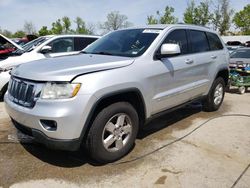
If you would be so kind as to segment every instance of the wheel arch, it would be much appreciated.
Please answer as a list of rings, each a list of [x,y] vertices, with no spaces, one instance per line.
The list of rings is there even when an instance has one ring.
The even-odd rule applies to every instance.
[[[141,126],[145,123],[146,119],[146,106],[143,95],[142,94],[138,88],[127,88],[129,89],[124,89],[113,92],[106,94],[98,99],[92,107],[84,125],[80,136],[81,142],[84,141],[93,121],[96,116],[101,110],[109,105],[114,103],[117,102],[129,102],[136,110],[138,114],[139,118],[140,126]]]
[[[216,75],[215,79],[219,77],[222,77],[224,79],[225,83],[226,87],[227,86],[229,79],[229,70],[226,68],[222,68],[224,69],[220,69]]]

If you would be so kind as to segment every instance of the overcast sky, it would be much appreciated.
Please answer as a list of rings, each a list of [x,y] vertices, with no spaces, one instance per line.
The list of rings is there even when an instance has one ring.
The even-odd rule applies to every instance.
[[[97,24],[105,21],[106,15],[112,11],[118,11],[122,14],[127,15],[129,21],[136,25],[142,25],[146,24],[147,15],[155,14],[157,10],[163,11],[166,5],[175,7],[175,17],[176,15],[181,23],[183,17],[183,13],[186,9],[188,0],[0,0],[0,29],[7,29],[13,32],[19,29],[22,29],[25,21],[32,21],[35,25],[37,30],[41,28],[44,25],[50,28],[52,23],[58,18],[65,16],[67,16],[74,20],[78,16],[82,17],[87,22]],[[244,6],[248,4],[250,0],[231,0],[231,4],[235,11],[241,10]],[[200,0],[195,0],[196,4],[200,2]]]

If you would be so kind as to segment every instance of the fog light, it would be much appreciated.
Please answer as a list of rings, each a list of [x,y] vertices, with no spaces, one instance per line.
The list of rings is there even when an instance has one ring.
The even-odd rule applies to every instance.
[[[44,128],[49,131],[56,131],[57,129],[57,122],[52,120],[40,120],[41,123]]]

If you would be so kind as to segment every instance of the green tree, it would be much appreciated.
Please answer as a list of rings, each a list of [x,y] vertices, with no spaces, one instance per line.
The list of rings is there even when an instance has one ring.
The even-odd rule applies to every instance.
[[[110,12],[107,16],[107,20],[100,26],[102,30],[103,29],[106,33],[107,32],[120,29],[121,28],[126,28],[132,25],[131,23],[127,21],[128,19],[126,15],[121,14],[117,11],[112,11],[114,12]]]
[[[189,2],[188,6],[185,12],[184,13],[184,22],[190,24],[200,25],[205,26],[209,24],[213,17],[213,15],[214,14],[210,13],[209,1],[207,1],[199,2],[201,3],[197,6],[195,6],[195,2],[192,0],[193,1]]]
[[[151,15],[147,17],[147,24],[174,24],[178,22],[178,17],[177,19],[174,15],[173,17],[174,9],[175,8],[168,6],[166,6],[165,9],[164,13],[161,17],[161,14],[158,10],[156,13],[157,19],[155,16]]]
[[[242,34],[246,35],[250,35],[250,4],[247,5],[243,8],[244,9],[236,13],[233,19],[234,24],[235,22],[236,27],[240,29],[242,33]]]
[[[66,16],[62,18],[63,28],[63,32],[67,34],[70,33],[71,33],[71,29],[70,28],[71,26],[71,22],[69,17]]]
[[[152,15],[148,16],[147,17],[147,24],[151,25],[154,24],[158,24],[158,20]]]
[[[0,30],[0,33],[6,37],[11,38],[12,36],[12,32],[8,30],[4,29],[6,30]]]
[[[184,20],[183,18],[184,23],[190,24],[194,24],[195,22],[195,4],[194,0],[191,1],[190,3],[189,1],[186,9],[184,13]]]
[[[19,30],[15,32],[12,36],[14,38],[21,38],[26,36],[25,32],[21,30]]]
[[[216,8],[214,12],[214,15],[212,20],[212,24],[214,28],[215,29],[219,31],[220,35],[225,35],[228,31],[231,25],[231,18],[233,14],[233,9],[231,9],[230,4],[230,0],[218,0],[216,4]]]
[[[76,33],[81,34],[88,34],[89,32],[87,28],[86,29],[86,25],[82,18],[78,17],[77,16],[75,22],[77,26],[76,29]]]
[[[52,27],[51,32],[53,34],[62,34],[63,32],[63,27],[60,19],[56,20],[58,21],[52,23]]]
[[[163,24],[174,24],[178,22],[178,18],[177,18],[171,14],[175,13],[174,12],[174,8],[169,6],[166,6],[164,14],[160,19],[160,23]]]
[[[51,34],[52,33],[48,30],[47,26],[42,26],[42,27],[38,32],[39,36],[43,36]]]

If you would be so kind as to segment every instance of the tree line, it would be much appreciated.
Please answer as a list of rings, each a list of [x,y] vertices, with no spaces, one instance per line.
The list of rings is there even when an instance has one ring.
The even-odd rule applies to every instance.
[[[197,5],[194,0],[190,0],[187,4],[187,7],[183,14],[183,20],[181,21],[174,15],[175,11],[174,7],[166,6],[162,12],[158,11],[153,15],[148,15],[146,19],[146,24],[173,24],[181,22],[182,23],[200,25],[209,27],[217,31],[222,35],[235,35],[239,34],[246,35],[250,35],[250,4],[247,4],[243,9],[238,12],[234,12],[234,11],[230,4],[230,0],[204,0]],[[23,37],[27,34],[35,34],[41,36],[53,34],[96,34],[97,29],[101,30],[103,34],[111,31],[132,26],[133,24],[128,21],[128,17],[118,11],[111,11],[106,17],[106,22],[99,24],[87,24],[81,17],[77,17],[73,20],[66,16],[63,17],[52,22],[51,27],[43,26],[37,31],[35,25],[31,22],[26,21],[24,24],[23,29],[17,31],[13,33],[7,30],[0,30],[0,34],[1,33],[10,38],[19,38]],[[238,31],[236,32],[231,31],[232,26],[236,27]],[[75,24],[75,28],[73,30],[72,25]]]
[[[199,25],[208,27],[218,31],[220,35],[235,35],[239,34],[246,35],[250,35],[250,4],[248,4],[240,11],[235,13],[233,9],[230,5],[230,0],[218,0],[214,1],[210,0],[205,0],[196,5],[194,0],[188,1],[187,7],[183,15],[183,23]],[[156,15],[151,15],[147,17],[147,24],[174,24],[179,22],[178,18],[174,16],[175,9],[167,5],[163,13],[159,11],[156,12]],[[230,30],[231,26],[235,26],[239,31],[235,33]]]

